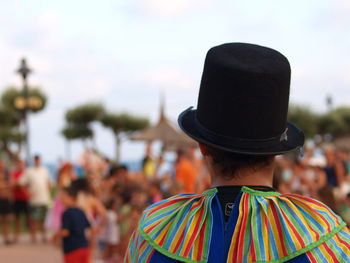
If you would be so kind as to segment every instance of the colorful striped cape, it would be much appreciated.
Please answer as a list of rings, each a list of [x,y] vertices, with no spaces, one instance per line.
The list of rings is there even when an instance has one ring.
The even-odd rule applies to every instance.
[[[239,213],[232,239],[226,263],[240,262],[272,262],[277,263],[287,261],[308,252],[308,258],[317,258],[317,250],[328,244],[326,242],[336,247],[346,247],[350,239],[350,234],[346,230],[345,223],[325,205],[313,199],[291,194],[282,195],[275,192],[264,192],[253,190],[247,187],[243,187],[239,204]],[[209,254],[213,219],[211,204],[217,192],[216,187],[201,194],[181,194],[155,204],[146,209],[140,221],[139,228],[132,237],[126,257],[126,262],[149,262],[155,249],[166,256],[183,262],[200,263],[207,263]],[[339,234],[334,238],[341,231],[343,237]]]
[[[234,233],[232,239],[227,261],[228,262],[285,262],[309,251],[326,241],[345,228],[346,228],[346,223],[325,205],[313,199],[302,196],[291,194],[282,195],[274,192],[264,192],[256,191],[244,186],[242,197],[239,204],[239,214]]]

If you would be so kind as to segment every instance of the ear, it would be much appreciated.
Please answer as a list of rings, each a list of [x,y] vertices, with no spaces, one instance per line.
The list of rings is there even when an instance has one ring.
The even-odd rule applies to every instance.
[[[206,145],[202,144],[203,143],[199,143],[199,148],[201,152],[201,153],[203,156],[207,156],[208,155],[208,151]]]

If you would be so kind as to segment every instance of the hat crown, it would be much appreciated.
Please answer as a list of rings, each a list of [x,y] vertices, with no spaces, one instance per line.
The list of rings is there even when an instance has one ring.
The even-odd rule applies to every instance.
[[[209,50],[206,56],[199,94],[196,117],[201,126],[210,131],[230,138],[253,139],[266,139],[282,135],[287,125],[287,119],[290,83],[290,65],[286,57],[277,51],[272,49],[256,45],[243,43],[230,43],[214,47]]]

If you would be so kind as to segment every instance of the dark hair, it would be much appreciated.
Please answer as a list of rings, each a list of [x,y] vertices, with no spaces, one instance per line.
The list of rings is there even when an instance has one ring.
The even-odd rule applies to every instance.
[[[87,194],[92,194],[93,192],[93,190],[87,178],[79,178],[73,181],[72,180],[71,186],[72,190],[76,192],[76,193],[80,192],[89,193]]]
[[[143,208],[141,205],[137,204],[132,204],[131,207],[131,211],[137,211],[138,213],[142,213],[144,209]]]
[[[335,212],[337,213],[337,209],[335,196],[334,195],[332,186],[328,185],[325,185],[325,186],[318,190],[319,200],[325,204]]]
[[[129,203],[130,203],[131,199],[132,199],[132,195],[130,189],[124,189],[124,191],[122,191],[120,195],[121,199],[124,204]]]
[[[108,210],[112,210],[114,208],[115,200],[113,199],[109,199],[105,204],[105,208]]]
[[[277,190],[278,190],[280,186],[283,182],[282,172],[283,170],[281,166],[277,164],[274,171],[273,182],[273,188]]]
[[[78,193],[75,191],[76,190],[72,188],[74,187],[65,187],[61,190],[63,191],[71,197],[75,199],[76,199]]]
[[[122,164],[117,167],[117,171],[124,170],[124,171],[128,171],[129,170],[127,166],[123,164]]]
[[[208,154],[212,158],[214,166],[217,168],[230,179],[237,176],[237,171],[243,168],[248,168],[256,170],[263,168],[271,164],[273,160],[274,155],[263,156],[261,155],[247,155],[239,154],[222,150],[206,145],[206,147]]]
[[[161,188],[161,183],[157,180],[155,180],[150,183],[150,187],[154,187],[158,189],[159,191]]]

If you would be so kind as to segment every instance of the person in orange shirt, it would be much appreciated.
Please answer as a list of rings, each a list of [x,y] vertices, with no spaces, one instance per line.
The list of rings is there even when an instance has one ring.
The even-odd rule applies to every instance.
[[[196,172],[195,168],[190,160],[189,160],[184,151],[180,150],[177,153],[176,171],[175,180],[183,187],[183,191],[187,193],[193,193],[195,190]]]

